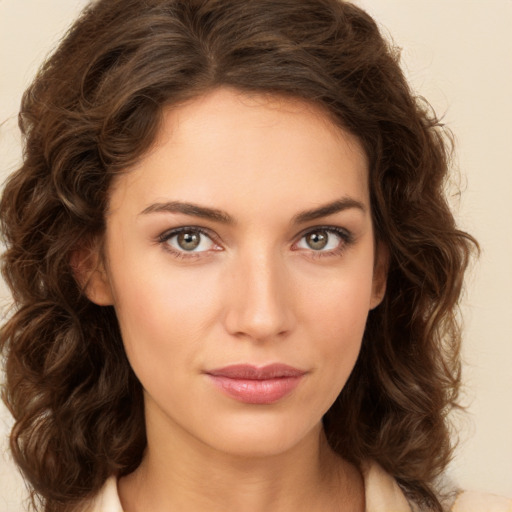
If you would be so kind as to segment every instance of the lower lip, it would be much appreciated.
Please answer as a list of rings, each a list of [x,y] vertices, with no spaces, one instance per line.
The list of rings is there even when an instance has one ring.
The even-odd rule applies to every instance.
[[[221,389],[224,393],[238,401],[250,404],[271,404],[276,402],[288,395],[297,387],[303,376],[277,378],[257,380],[251,379],[237,379],[220,376],[208,375],[215,385]]]

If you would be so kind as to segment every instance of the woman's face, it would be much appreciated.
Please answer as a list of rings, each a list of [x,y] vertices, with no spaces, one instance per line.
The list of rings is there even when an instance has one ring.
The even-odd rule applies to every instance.
[[[136,166],[117,178],[113,187],[107,221],[104,269],[97,272],[88,289],[90,298],[100,304],[114,304],[128,358],[144,389],[148,440],[159,437],[171,443],[198,443],[226,453],[259,455],[280,453],[318,433],[322,417],[344,386],[358,356],[368,311],[380,302],[384,289],[385,267],[374,259],[375,249],[370,210],[366,159],[356,139],[334,126],[318,108],[296,100],[245,94],[220,88],[200,98],[167,111],[156,144]]]

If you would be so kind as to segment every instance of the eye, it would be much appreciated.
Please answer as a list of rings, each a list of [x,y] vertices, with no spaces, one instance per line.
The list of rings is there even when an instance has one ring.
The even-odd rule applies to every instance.
[[[160,242],[166,244],[172,251],[180,253],[195,253],[204,252],[212,250],[218,250],[219,246],[214,242],[210,236],[201,229],[189,227],[184,227],[164,233],[160,238]]]
[[[349,233],[341,228],[329,227],[321,227],[309,231],[302,235],[296,246],[297,249],[304,249],[319,252],[331,252],[335,253],[341,250],[350,242],[351,238]]]

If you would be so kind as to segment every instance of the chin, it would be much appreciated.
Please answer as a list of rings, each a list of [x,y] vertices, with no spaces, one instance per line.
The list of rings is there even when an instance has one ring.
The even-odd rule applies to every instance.
[[[212,448],[229,455],[247,458],[258,458],[276,456],[287,452],[311,439],[318,441],[319,432],[322,428],[321,421],[316,423],[298,422],[293,418],[272,419],[265,415],[257,420],[252,414],[245,417],[238,418],[227,425],[211,425],[207,442]]]

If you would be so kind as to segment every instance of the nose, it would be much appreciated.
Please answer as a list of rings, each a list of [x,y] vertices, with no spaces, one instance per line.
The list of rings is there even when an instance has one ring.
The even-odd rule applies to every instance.
[[[248,256],[240,256],[231,269],[229,280],[227,306],[225,317],[225,326],[227,331],[238,338],[261,342],[282,338],[290,333],[293,329],[295,322],[292,300],[293,296],[292,284],[283,261],[278,257],[261,253]]]

